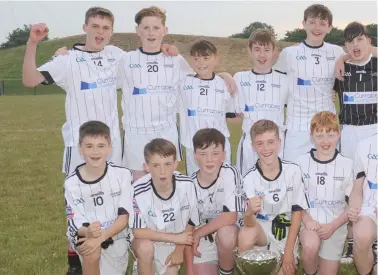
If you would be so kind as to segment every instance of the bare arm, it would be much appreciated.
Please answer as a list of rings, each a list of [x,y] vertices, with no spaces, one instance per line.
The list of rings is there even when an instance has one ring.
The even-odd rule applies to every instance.
[[[353,184],[352,190],[349,199],[349,206],[352,208],[360,208],[362,203],[363,195],[363,185],[365,177],[361,177],[361,178],[356,179]]]
[[[37,70],[36,63],[35,64],[36,54],[37,42],[33,42],[29,40],[26,45],[26,49],[24,58],[23,69],[22,77],[23,85],[27,87],[34,87],[45,81],[45,77]]]
[[[346,223],[348,222],[348,207],[346,207],[343,213],[333,221],[331,223],[334,229],[336,230]]]
[[[105,240],[114,236],[119,233],[127,227],[129,215],[119,215],[116,221],[108,228],[104,231],[102,232],[101,237],[105,238],[103,239]]]
[[[291,225],[289,228],[288,236],[287,239],[285,247],[285,254],[288,253],[293,254],[295,244],[297,236],[299,232],[302,216],[302,212],[304,211],[294,211],[296,212],[292,212],[291,219]]]
[[[160,242],[175,243],[175,241],[174,234],[168,234],[160,232],[157,232],[147,228],[134,228],[133,231],[134,237],[140,239],[145,239],[153,241]]]
[[[236,223],[237,217],[237,212],[224,212],[218,216],[205,225],[196,230],[196,235],[197,235],[201,238],[213,233],[226,226],[232,225]]]
[[[305,224],[308,222],[312,221],[314,219],[306,212],[308,211],[302,211],[302,222]]]

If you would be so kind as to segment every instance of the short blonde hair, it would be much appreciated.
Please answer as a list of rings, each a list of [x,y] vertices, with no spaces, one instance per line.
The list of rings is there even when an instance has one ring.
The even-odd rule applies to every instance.
[[[162,21],[162,23],[165,27],[166,19],[166,15],[165,11],[156,6],[151,6],[151,7],[140,10],[135,16],[135,23],[139,26],[141,22],[144,17],[157,17],[161,19]]]
[[[327,133],[331,131],[336,131],[334,132],[340,133],[340,126],[339,119],[337,115],[331,112],[327,111],[322,111],[317,113],[316,113],[311,120],[311,135],[312,133],[321,131],[325,129]]]
[[[279,128],[277,125],[277,124],[270,120],[262,119],[263,120],[259,120],[253,124],[252,128],[251,126],[250,135],[252,140],[258,135],[264,134],[264,133],[272,131],[278,136],[279,136]]]

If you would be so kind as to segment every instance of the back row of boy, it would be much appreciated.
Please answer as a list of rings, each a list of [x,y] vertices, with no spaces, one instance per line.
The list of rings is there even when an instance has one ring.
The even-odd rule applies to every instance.
[[[372,48],[364,26],[356,22],[349,24],[344,33],[348,55],[344,55],[343,48],[323,42],[324,37],[332,29],[332,13],[323,5],[312,5],[305,10],[303,25],[307,34],[306,42],[283,49],[275,66],[281,71],[272,70],[275,45],[274,36],[267,31],[258,31],[251,36],[249,45],[253,66],[253,70],[237,73],[234,77],[238,90],[233,100],[227,90],[226,80],[232,84],[227,74],[222,75],[223,79],[214,74],[218,52],[213,44],[207,41],[196,42],[191,49],[192,65],[196,75],[181,55],[167,56],[160,52],[162,40],[167,31],[164,12],[155,7],[141,10],[135,18],[137,32],[142,41],[142,48],[128,54],[113,46],[106,46],[112,33],[114,18],[110,11],[100,8],[93,8],[87,11],[84,27],[87,37],[85,45],[77,45],[65,56],[59,56],[37,69],[35,65],[36,44],[47,34],[47,27],[42,24],[32,26],[25,56],[23,79],[25,85],[34,86],[42,83],[59,85],[67,92],[66,103],[66,122],[62,129],[65,143],[64,165],[63,169],[66,174],[77,173],[76,167],[84,161],[78,150],[80,125],[89,120],[99,120],[107,124],[110,128],[113,149],[111,159],[113,163],[125,166],[133,170],[134,181],[144,175],[144,146],[155,138],[163,138],[173,142],[181,160],[180,142],[186,148],[187,168],[189,176],[198,169],[194,156],[192,138],[200,128],[217,128],[225,137],[226,162],[230,162],[231,151],[228,139],[230,135],[225,117],[238,121],[243,117],[243,135],[238,148],[237,166],[243,176],[256,164],[257,158],[252,147],[252,141],[248,132],[257,120],[266,119],[274,121],[279,127],[279,133],[282,143],[280,156],[292,161],[313,147],[309,133],[311,117],[319,110],[336,112],[332,99],[332,87],[338,92],[340,100],[340,118],[342,126],[341,143],[343,156],[352,157],[359,141],[376,133],[377,113],[376,93],[377,89],[376,61],[370,53],[376,54],[376,49]],[[117,106],[117,86],[123,89],[123,114],[124,144],[122,153]],[[334,73],[337,59],[344,69],[345,81],[334,81]],[[180,112],[180,136],[176,127],[176,110]],[[284,107],[287,103],[287,120],[284,126]],[[344,68],[343,60],[349,60]]]

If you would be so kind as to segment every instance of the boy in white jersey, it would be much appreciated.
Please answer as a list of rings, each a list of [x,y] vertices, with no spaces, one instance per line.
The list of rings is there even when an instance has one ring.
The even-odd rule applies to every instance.
[[[226,156],[225,147],[226,138],[220,131],[214,128],[205,128],[198,131],[193,138],[194,157],[200,169],[196,172],[191,177],[195,184],[198,202],[198,206],[200,221],[200,226],[196,228],[193,235],[194,241],[193,247],[186,247],[186,275],[196,275],[205,274],[209,275],[228,274],[232,274],[234,265],[233,255],[233,251],[237,244],[238,226],[236,225],[238,214],[242,212],[243,205],[242,180],[240,173],[236,168],[224,162]]]
[[[196,74],[188,75],[179,83],[179,101],[178,99],[180,118],[180,139],[181,143],[186,149],[186,171],[187,175],[191,175],[198,170],[198,166],[194,159],[194,150],[192,141],[193,137],[198,130],[205,128],[214,128],[220,131],[226,137],[225,144],[226,157],[224,161],[231,164],[231,148],[229,140],[230,134],[227,124],[226,118],[235,118],[235,112],[234,104],[230,94],[227,90],[227,86],[224,80],[220,77],[215,75],[214,71],[218,61],[218,50],[212,42],[206,40],[202,40],[193,44],[190,50],[191,62]]]
[[[376,246],[372,253],[372,243],[377,240],[377,194],[378,172],[377,134],[359,142],[355,155],[354,162],[354,182],[350,197],[349,204],[350,209],[348,213],[349,220],[353,222],[353,234],[354,238],[353,247],[353,258],[359,274],[363,275],[370,274],[368,275],[376,274],[377,253]]]
[[[284,122],[284,107],[287,102],[289,94],[287,78],[286,74],[276,70],[272,70],[273,59],[276,46],[276,42],[274,34],[266,30],[258,30],[251,35],[249,42],[249,49],[253,65],[253,69],[236,73],[234,77],[238,90],[237,96],[235,97],[237,113],[242,113],[243,117],[242,133],[242,137],[238,147],[237,154],[236,165],[243,176],[257,161],[257,155],[253,148],[249,132],[254,123],[261,119],[268,119],[274,121],[279,127],[279,134],[282,146],[281,145],[279,156],[282,157],[285,137],[284,133],[285,129]]]
[[[250,132],[254,150],[257,152],[259,158],[254,167],[249,170],[244,177],[244,190],[248,199],[248,205],[244,217],[244,225],[240,230],[238,238],[238,249],[240,253],[256,246],[268,246],[273,251],[278,251],[285,254],[283,256],[282,266],[278,274],[294,275],[296,271],[296,265],[298,249],[297,244],[297,236],[299,231],[303,211],[309,207],[307,198],[304,189],[300,167],[293,163],[281,160],[278,156],[280,146],[279,131],[278,125],[269,120],[259,120],[252,127]]]
[[[159,8],[154,6],[140,10],[135,17],[136,31],[142,42],[142,47],[127,54],[124,59],[123,70],[119,73],[125,76],[122,85],[123,94],[122,107],[123,111],[122,122],[124,130],[124,143],[123,164],[133,170],[134,180],[146,174],[143,168],[144,157],[142,152],[145,145],[154,138],[163,138],[172,142],[177,150],[177,159],[181,160],[181,154],[178,129],[176,122],[177,112],[177,85],[185,76],[193,71],[181,55],[170,57],[163,56],[160,51],[162,41],[168,30],[165,24],[167,14]],[[222,73],[223,78],[232,79],[228,74]]]
[[[324,42],[324,38],[332,29],[332,21],[333,17],[331,11],[323,5],[315,4],[310,6],[304,11],[303,26],[306,32],[306,39],[300,44],[288,47],[282,50],[274,67],[287,73],[289,79],[291,94],[287,106],[286,128],[287,128],[284,152],[284,158],[290,161],[294,161],[298,156],[307,152],[313,147],[310,136],[310,121],[314,114],[320,111],[329,111],[336,113],[335,106],[333,100],[334,71],[336,62],[344,53],[343,49],[339,46]]]
[[[138,274],[143,275],[149,275],[153,274],[162,275],[177,275],[179,266],[183,263],[185,245],[193,245],[193,228],[199,224],[196,193],[193,182],[190,178],[175,171],[178,165],[176,157],[176,149],[173,143],[167,140],[161,139],[154,139],[146,145],[144,151],[145,161],[145,168],[149,173],[133,183],[134,190],[133,207],[134,211],[130,215],[130,223],[129,225],[133,232],[134,238],[132,242],[132,248],[136,255],[138,264]]]
[[[127,226],[130,212],[132,212],[132,175],[130,170],[113,164],[106,161],[112,149],[111,140],[111,131],[107,125],[99,121],[88,121],[79,128],[79,146],[80,154],[84,157],[85,163],[78,166],[72,174],[66,178],[64,185],[64,191],[68,224],[67,233],[71,246],[80,256],[84,275],[102,275],[112,274],[124,275],[127,267],[128,257]]]
[[[306,274],[335,275],[339,273],[340,263],[347,234],[347,224],[348,220],[347,213],[347,198],[352,187],[353,175],[353,161],[340,154],[336,148],[338,142],[340,137],[340,127],[338,117],[333,112],[323,111],[316,114],[311,121],[311,137],[315,144],[315,149],[298,157],[296,163],[300,166],[304,180],[304,185],[307,192],[310,203],[310,208],[303,212],[302,221],[304,225],[300,233],[301,251],[301,259],[303,268]]]

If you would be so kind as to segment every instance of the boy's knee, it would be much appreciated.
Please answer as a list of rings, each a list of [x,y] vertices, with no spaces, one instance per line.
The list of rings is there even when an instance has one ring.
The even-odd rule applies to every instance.
[[[304,254],[305,253],[315,254],[318,253],[320,248],[321,242],[320,240],[315,238],[311,238],[307,237],[308,238],[303,238],[303,240],[301,240],[301,246],[303,250]]]
[[[148,262],[153,260],[154,256],[154,249],[152,241],[148,240],[134,239],[132,242],[132,248],[137,257],[138,261],[143,261]]]
[[[241,228],[240,228],[238,236],[238,247],[239,251],[244,251],[249,249],[253,247],[257,242],[258,236],[258,232],[257,228],[253,227],[243,227]]]
[[[217,231],[216,240],[217,246],[221,247],[223,249],[234,249],[237,244],[239,230],[237,226],[231,225],[232,226],[227,226],[222,228]]]

